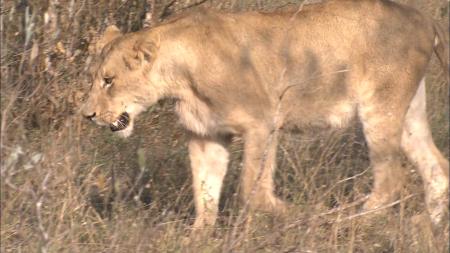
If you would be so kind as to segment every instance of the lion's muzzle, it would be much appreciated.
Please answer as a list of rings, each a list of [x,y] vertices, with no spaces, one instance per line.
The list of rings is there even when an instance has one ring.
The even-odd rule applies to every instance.
[[[121,114],[116,121],[110,124],[110,128],[112,132],[120,131],[128,127],[130,121],[130,117],[128,113],[126,112],[125,112]]]

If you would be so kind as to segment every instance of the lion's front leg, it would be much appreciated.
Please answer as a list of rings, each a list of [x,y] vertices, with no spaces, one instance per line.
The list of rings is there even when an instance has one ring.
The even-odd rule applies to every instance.
[[[194,228],[197,228],[209,225],[214,225],[217,217],[219,200],[221,191],[222,183],[227,170],[229,153],[223,144],[219,140],[203,137],[193,137],[189,144],[189,154],[193,178],[193,185],[196,213],[196,219],[194,224]]]
[[[247,133],[245,136],[244,157],[244,163],[243,174],[241,178],[242,195],[242,199],[245,204],[249,204],[252,209],[257,209],[261,211],[265,211],[279,213],[285,213],[285,202],[275,196],[274,191],[273,175],[276,166],[277,134],[268,130],[262,129],[258,129]]]

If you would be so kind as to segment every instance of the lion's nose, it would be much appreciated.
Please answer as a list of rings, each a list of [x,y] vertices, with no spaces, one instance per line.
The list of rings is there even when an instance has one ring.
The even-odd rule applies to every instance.
[[[94,113],[90,114],[86,114],[83,116],[87,119],[92,121],[95,117],[96,115],[95,111]]]

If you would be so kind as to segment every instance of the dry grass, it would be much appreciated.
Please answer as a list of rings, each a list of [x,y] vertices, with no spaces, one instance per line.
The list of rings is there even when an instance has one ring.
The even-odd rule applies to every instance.
[[[109,22],[117,23],[125,32],[142,28],[145,15],[145,1],[58,1],[33,0],[26,2],[1,1],[1,20],[1,252],[300,252],[439,252],[448,249],[448,233],[434,236],[424,213],[422,181],[412,166],[405,162],[408,182],[402,194],[402,199],[391,208],[384,209],[382,215],[358,215],[361,201],[371,188],[371,176],[365,143],[358,125],[348,130],[318,132],[313,129],[305,129],[302,133],[284,135],[278,151],[277,194],[293,203],[289,218],[278,218],[259,213],[241,223],[236,222],[240,209],[237,194],[242,142],[236,139],[231,147],[232,159],[223,192],[220,220],[210,236],[189,238],[194,211],[184,131],[174,123],[176,117],[171,113],[172,101],[156,105],[137,122],[137,132],[128,140],[117,139],[108,131],[85,123],[76,112],[88,85],[83,71],[89,42]],[[429,114],[435,141],[448,158],[449,132],[448,82],[434,59],[428,75]],[[199,3],[209,7],[231,9],[272,9],[290,1],[185,1],[156,1],[156,8],[150,9],[152,23]],[[411,1],[405,1],[441,20],[449,19],[446,0]]]

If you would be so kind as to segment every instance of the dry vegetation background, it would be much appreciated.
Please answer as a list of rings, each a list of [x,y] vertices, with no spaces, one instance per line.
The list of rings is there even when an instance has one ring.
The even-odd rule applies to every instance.
[[[231,145],[232,159],[223,192],[220,219],[211,237],[188,239],[194,213],[186,145],[187,138],[172,112],[173,101],[157,104],[138,120],[135,133],[127,141],[117,138],[107,130],[95,127],[82,119],[77,112],[89,85],[84,74],[89,44],[108,24],[116,24],[125,32],[137,31],[146,24],[154,25],[172,15],[197,6],[237,11],[251,9],[271,10],[302,1],[240,0],[176,0],[172,1],[118,0],[16,0],[1,0],[1,7],[1,232],[1,252],[288,252],[439,252],[448,250],[448,233],[434,234],[426,221],[422,183],[416,171],[405,161],[407,183],[402,194],[403,200],[379,216],[364,215],[353,217],[359,210],[358,201],[371,189],[371,177],[366,146],[358,124],[351,129],[319,132],[307,128],[299,134],[285,134],[279,147],[278,170],[276,176],[277,194],[295,204],[288,219],[275,218],[264,214],[257,214],[249,221],[242,223],[236,221],[240,209],[237,194],[242,144],[238,139]],[[448,158],[449,153],[448,86],[445,76],[434,57],[428,75],[428,109],[435,142]],[[448,28],[448,2],[444,0],[404,0],[432,16]]]

